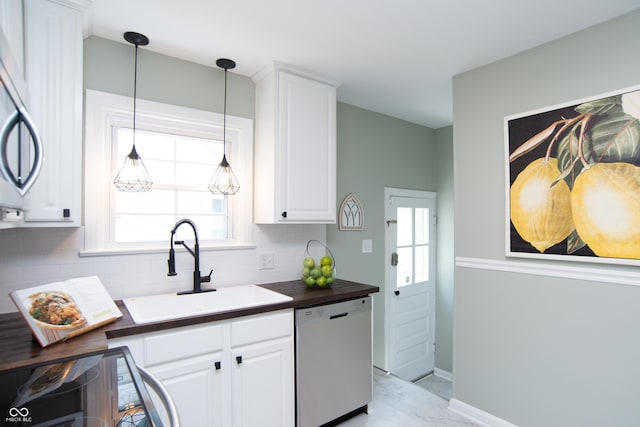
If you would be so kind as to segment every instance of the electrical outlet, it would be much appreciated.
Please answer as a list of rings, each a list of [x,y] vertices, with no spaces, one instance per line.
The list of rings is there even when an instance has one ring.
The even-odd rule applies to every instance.
[[[274,254],[272,253],[264,253],[260,255],[260,264],[259,269],[261,270],[274,269]]]

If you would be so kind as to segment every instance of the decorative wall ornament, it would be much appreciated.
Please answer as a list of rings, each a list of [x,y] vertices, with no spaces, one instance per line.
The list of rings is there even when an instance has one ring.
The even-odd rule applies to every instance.
[[[506,162],[506,219],[506,255],[528,257],[639,265],[640,259],[640,86],[637,87],[505,118]]]
[[[363,230],[364,226],[364,212],[360,201],[355,194],[349,193],[340,205],[339,214],[339,230]]]

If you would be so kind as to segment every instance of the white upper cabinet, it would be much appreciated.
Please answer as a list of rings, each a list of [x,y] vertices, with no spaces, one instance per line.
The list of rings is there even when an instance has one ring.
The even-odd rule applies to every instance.
[[[27,195],[28,211],[25,215],[25,227],[45,226],[50,227],[81,226],[81,206],[82,108],[83,56],[82,9],[83,1],[70,1],[30,0],[24,2],[25,74],[30,93],[32,114],[41,136],[44,148],[44,162],[40,177]]]
[[[260,224],[289,223],[336,223],[336,89],[338,85],[328,80],[280,63],[275,63],[256,74],[253,78],[256,88],[254,222]]]
[[[23,19],[23,8],[21,0],[0,0],[0,25],[7,40],[12,53],[23,75],[24,54]]]

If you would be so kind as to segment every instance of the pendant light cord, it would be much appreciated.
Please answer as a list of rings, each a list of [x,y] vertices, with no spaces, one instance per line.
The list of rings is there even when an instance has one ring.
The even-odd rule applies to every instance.
[[[136,125],[136,111],[137,89],[137,79],[138,57],[138,42],[135,45],[135,53],[134,72],[134,76],[133,109],[133,149],[135,152],[135,147]]]
[[[224,94],[224,98],[223,119],[223,155],[226,159],[226,119],[227,97],[227,74],[228,70],[225,66],[225,82],[224,87],[225,85]]]

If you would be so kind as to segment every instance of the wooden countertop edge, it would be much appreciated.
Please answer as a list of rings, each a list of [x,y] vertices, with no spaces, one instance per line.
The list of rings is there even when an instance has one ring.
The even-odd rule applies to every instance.
[[[67,357],[80,355],[108,349],[108,339],[124,337],[144,333],[257,314],[289,308],[299,308],[336,302],[361,297],[379,292],[379,287],[342,280],[337,280],[331,289],[308,289],[299,281],[280,282],[259,285],[292,297],[291,301],[231,311],[143,325],[135,325],[122,301],[116,301],[124,316],[111,323],[64,342],[59,342],[43,348],[33,338],[32,332],[20,314],[16,312],[0,314],[0,371],[12,369]]]

